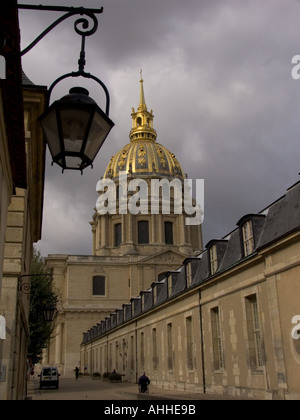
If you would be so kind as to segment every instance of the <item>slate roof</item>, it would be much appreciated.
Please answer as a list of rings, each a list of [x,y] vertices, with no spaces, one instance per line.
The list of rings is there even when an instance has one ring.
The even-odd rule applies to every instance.
[[[34,84],[27,76],[22,69],[22,85],[25,86],[35,86]]]
[[[238,221],[237,226],[232,232],[220,240],[213,240],[208,243],[206,248],[198,257],[188,258],[184,261],[183,265],[176,271],[170,271],[162,281],[155,281],[147,291],[142,291],[139,296],[131,299],[131,304],[123,304],[123,311],[119,309],[115,311],[118,315],[114,324],[117,327],[130,320],[179,295],[187,290],[186,267],[187,263],[191,263],[192,277],[192,284],[188,287],[192,288],[209,280],[220,273],[225,271],[245,260],[257,255],[258,251],[288,235],[300,229],[300,181],[288,189],[285,195],[257,214],[249,214],[244,216]],[[243,223],[251,219],[252,222],[255,248],[252,254],[248,256],[244,256],[242,240],[241,239],[241,230]],[[211,275],[210,271],[209,256],[209,248],[212,244],[216,244],[219,248],[218,258],[219,264],[218,268],[215,274]],[[83,344],[87,343],[106,333],[109,329],[106,322],[106,328],[100,332],[99,325],[91,328],[88,332],[84,333]],[[168,276],[172,276],[172,292],[169,297]],[[156,298],[156,302],[153,301],[153,288],[157,288]],[[145,295],[144,307],[142,311],[142,296]],[[123,312],[122,317],[119,312]]]
[[[260,239],[257,248],[263,247],[270,243],[275,241],[293,231],[299,229],[300,223],[300,181],[287,190],[287,193],[268,208],[266,219]]]

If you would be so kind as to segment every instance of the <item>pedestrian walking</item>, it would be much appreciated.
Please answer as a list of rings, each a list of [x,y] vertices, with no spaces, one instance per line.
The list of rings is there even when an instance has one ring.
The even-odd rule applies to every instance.
[[[76,366],[75,370],[74,368],[75,373],[75,377],[77,381],[78,380],[79,372],[79,368]]]
[[[150,379],[146,376],[145,371],[144,373],[139,379],[138,383],[140,390],[141,393],[146,393],[148,390],[148,386],[150,383]]]

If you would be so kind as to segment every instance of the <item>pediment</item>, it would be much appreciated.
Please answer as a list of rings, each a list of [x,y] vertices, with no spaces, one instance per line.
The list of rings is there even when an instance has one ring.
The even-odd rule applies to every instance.
[[[175,251],[169,250],[161,252],[151,256],[148,256],[138,261],[138,264],[148,264],[146,265],[153,264],[174,264],[178,265],[178,267],[184,263],[182,262],[186,259],[186,255],[180,253]]]

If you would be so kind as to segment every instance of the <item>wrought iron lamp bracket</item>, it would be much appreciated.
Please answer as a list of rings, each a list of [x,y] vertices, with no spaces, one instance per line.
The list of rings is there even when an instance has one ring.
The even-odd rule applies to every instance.
[[[41,6],[43,5],[36,6],[32,5],[18,4],[17,7],[19,9],[30,10],[34,10],[55,11],[62,12],[67,11],[67,13],[59,18],[54,22],[39,35],[31,44],[21,51],[21,56],[25,55],[28,52],[42,39],[53,29],[57,26],[62,22],[72,16],[76,15],[87,16],[93,20],[93,26],[89,30],[90,22],[87,18],[80,18],[76,20],[74,24],[74,28],[75,32],[83,37],[83,44],[86,36],[91,36],[97,31],[98,27],[98,20],[95,14],[103,13],[103,7],[100,9],[88,9],[81,7],[76,8],[72,7],[54,6]],[[79,25],[82,25],[82,29],[80,29]]]
[[[53,29],[68,18],[76,15],[85,16],[77,19],[74,23],[74,29],[76,33],[82,37],[80,56],[78,62],[78,71],[69,73],[61,76],[53,82],[48,91],[47,105],[49,106],[51,94],[55,86],[61,81],[70,77],[81,77],[91,79],[98,83],[104,90],[106,98],[106,113],[109,117],[110,99],[108,90],[104,83],[100,79],[93,75],[84,71],[86,62],[85,57],[85,38],[94,34],[98,28],[98,20],[95,14],[99,14],[103,13],[103,7],[99,9],[87,9],[83,7],[46,6],[40,5],[36,6],[32,5],[18,4],[17,9],[32,10],[67,12],[67,13],[60,17],[47,28],[29,45],[20,53],[22,57],[27,53]],[[88,20],[87,17],[93,21]]]
[[[52,280],[52,272],[50,273],[33,274],[23,275],[19,276],[18,283],[18,291],[24,294],[30,294],[31,288],[31,287],[30,283],[26,282],[23,282],[23,278],[26,277],[42,277],[47,278],[48,282],[50,283]]]

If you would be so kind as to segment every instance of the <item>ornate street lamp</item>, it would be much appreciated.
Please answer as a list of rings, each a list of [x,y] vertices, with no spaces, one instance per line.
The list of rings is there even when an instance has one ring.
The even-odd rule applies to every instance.
[[[82,7],[38,6],[19,4],[18,9],[65,11],[68,12],[58,19],[51,25],[25,49],[21,53],[21,57],[32,49],[42,38],[61,22],[73,15],[84,15],[92,19],[93,25],[90,29],[90,21],[85,17],[77,19],[74,24],[74,31],[82,37],[80,56],[78,63],[78,71],[65,74],[53,82],[48,91],[47,108],[44,114],[38,117],[54,163],[58,164],[63,170],[67,169],[83,171],[86,167],[91,166],[99,150],[103,144],[114,124],[109,117],[110,98],[108,90],[102,81],[93,75],[84,71],[85,63],[85,38],[95,33],[98,27],[98,21],[95,14],[103,12],[103,8],[99,9],[86,9]],[[79,87],[72,88],[69,93],[59,100],[50,105],[50,97],[55,86],[61,81],[70,77],[81,77],[91,79],[98,83],[104,90],[106,98],[106,108],[104,112],[89,95],[86,89]]]
[[[39,119],[54,162],[64,169],[82,170],[91,165],[112,127],[114,125],[107,115],[99,107],[93,99],[89,97],[89,93],[86,89],[79,87],[75,87],[70,90],[69,94],[54,102]]]

